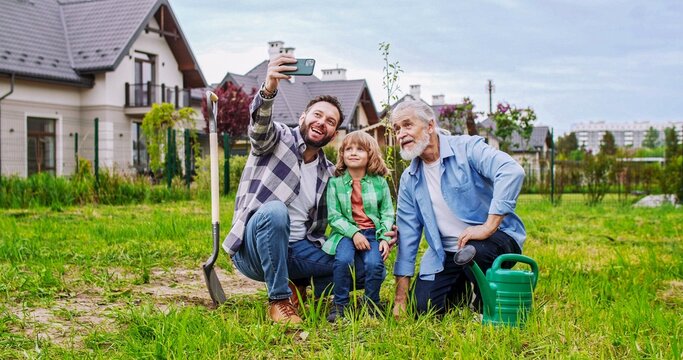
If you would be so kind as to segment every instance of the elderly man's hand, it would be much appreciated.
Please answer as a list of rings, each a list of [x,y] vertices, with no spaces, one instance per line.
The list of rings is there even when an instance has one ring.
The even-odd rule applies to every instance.
[[[384,233],[384,235],[390,239],[388,242],[391,250],[397,243],[398,239],[398,233],[397,226],[393,225],[391,230]]]

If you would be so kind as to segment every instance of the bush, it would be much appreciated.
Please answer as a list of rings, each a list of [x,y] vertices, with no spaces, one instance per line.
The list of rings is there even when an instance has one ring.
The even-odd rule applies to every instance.
[[[124,175],[114,170],[110,171],[100,171],[99,186],[95,186],[96,182],[87,161],[79,162],[79,169],[72,178],[59,177],[46,173],[39,173],[26,178],[14,176],[7,178],[0,178],[0,208],[24,208],[46,206],[58,209],[64,206],[82,205],[89,203],[96,203],[112,205],[119,205],[133,203],[173,201],[190,199],[191,195],[180,178],[174,179],[171,188],[161,185],[151,185],[147,178]]]
[[[210,157],[207,156],[196,161],[196,174],[192,188],[197,195],[203,198],[208,198],[210,195]],[[235,193],[238,187],[241,176],[247,161],[247,156],[230,156],[230,192]],[[224,171],[224,154],[220,153],[218,160],[219,174],[219,187],[222,195],[223,191]]]

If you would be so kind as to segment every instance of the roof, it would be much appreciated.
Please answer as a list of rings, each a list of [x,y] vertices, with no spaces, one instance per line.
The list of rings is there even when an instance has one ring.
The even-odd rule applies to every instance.
[[[280,81],[278,88],[278,94],[273,105],[273,116],[275,120],[291,126],[298,126],[298,119],[312,98],[319,95],[332,95],[337,97],[340,101],[345,118],[341,128],[348,128],[356,107],[362,105],[372,124],[377,120],[373,118],[376,111],[371,101],[367,84],[364,80],[344,80],[322,81],[315,76],[296,76],[293,81]],[[244,76],[228,72],[220,84],[230,81],[244,88],[247,92],[253,88],[258,89],[266,76],[268,60],[264,60],[249,71]]]
[[[522,139],[521,135],[516,130],[512,135],[510,139],[511,151],[516,152],[523,152],[532,149],[542,148],[549,143],[550,130],[548,126],[534,126],[530,137],[528,143]],[[484,128],[492,130],[491,136],[495,136],[496,124],[490,117],[488,117],[477,124],[477,128]]]
[[[152,18],[163,24],[162,32],[177,60],[185,80],[185,87],[205,87],[206,82],[170,8],[167,0],[0,0],[0,23],[4,24],[0,36],[0,73],[14,73],[19,77],[92,87],[93,82],[91,74],[115,69]]]

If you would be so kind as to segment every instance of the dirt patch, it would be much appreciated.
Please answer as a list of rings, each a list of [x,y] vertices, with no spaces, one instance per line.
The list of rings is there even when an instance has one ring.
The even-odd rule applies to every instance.
[[[674,307],[683,305],[683,281],[679,280],[672,280],[665,283],[662,289],[657,292],[657,297],[666,304]]]
[[[98,288],[83,289],[76,277],[66,276],[68,289],[76,289],[71,292],[58,294],[49,308],[18,306],[7,308],[16,320],[9,327],[12,332],[22,333],[30,338],[44,340],[60,346],[82,348],[85,336],[95,331],[110,332],[116,329],[115,312],[124,309],[131,303],[151,302],[164,313],[171,306],[178,307],[196,305],[214,307],[208,293],[201,269],[171,268],[173,269],[150,269],[149,283],[138,285],[132,285],[125,291],[130,291],[130,296],[125,297],[106,298],[104,289]],[[221,269],[215,268],[227,297],[238,295],[252,294],[264,289],[263,283],[251,280],[238,273],[232,275]],[[133,279],[133,276],[120,269],[115,270],[117,277],[125,279]]]

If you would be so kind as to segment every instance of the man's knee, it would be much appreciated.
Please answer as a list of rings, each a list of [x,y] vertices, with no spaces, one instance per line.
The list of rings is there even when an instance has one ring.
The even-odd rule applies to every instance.
[[[282,231],[289,227],[289,214],[286,205],[280,201],[270,201],[261,206],[254,216],[258,216],[259,227],[267,226],[276,231]]]

